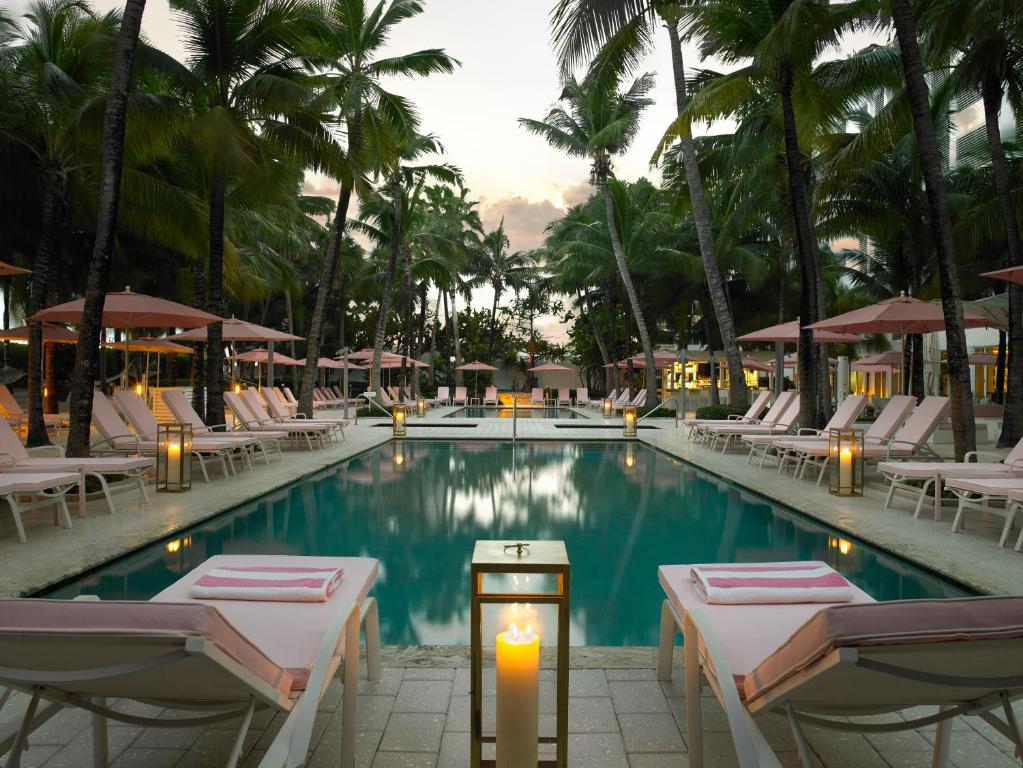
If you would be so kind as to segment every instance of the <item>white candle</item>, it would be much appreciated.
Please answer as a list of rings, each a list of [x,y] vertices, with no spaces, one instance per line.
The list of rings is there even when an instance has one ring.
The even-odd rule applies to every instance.
[[[852,490],[853,466],[853,451],[849,448],[844,448],[840,450],[839,461],[839,490]]]
[[[167,443],[167,478],[168,484],[175,485],[181,483],[181,445],[177,440],[170,438]]]
[[[521,631],[515,623],[507,630],[498,634],[496,640],[496,768],[535,768],[538,760],[539,635],[528,625]]]

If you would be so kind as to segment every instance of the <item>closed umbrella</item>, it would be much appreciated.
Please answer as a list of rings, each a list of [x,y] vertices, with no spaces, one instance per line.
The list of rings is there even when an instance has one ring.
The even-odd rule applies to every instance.
[[[479,361],[474,361],[469,363],[458,366],[455,370],[470,371],[475,372],[474,389],[474,397],[478,397],[478,375],[479,371],[497,371],[497,368]]]

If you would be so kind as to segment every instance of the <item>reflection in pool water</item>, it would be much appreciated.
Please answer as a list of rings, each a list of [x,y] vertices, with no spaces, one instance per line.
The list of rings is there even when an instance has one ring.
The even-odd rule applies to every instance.
[[[514,410],[510,407],[491,407],[469,406],[456,410],[444,417],[456,419],[510,419],[514,417],[521,419],[529,418],[550,419],[587,419],[587,417],[566,406],[556,407],[550,407],[518,408]]]
[[[907,563],[852,540],[641,444],[416,442],[406,441],[384,445],[126,558],[52,593],[57,598],[91,592],[107,599],[149,597],[213,554],[260,552],[278,554],[373,555],[382,561],[375,592],[380,603],[383,641],[392,644],[467,644],[469,565],[474,541],[485,538],[548,538],[565,540],[572,565],[572,643],[579,645],[654,645],[662,593],[657,582],[657,564],[818,558],[830,562],[878,600],[964,595],[963,590]]]

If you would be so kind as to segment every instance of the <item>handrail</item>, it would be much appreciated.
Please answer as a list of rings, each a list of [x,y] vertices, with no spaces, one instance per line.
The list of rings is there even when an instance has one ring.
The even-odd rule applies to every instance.
[[[672,396],[662,401],[637,420],[637,425],[656,411],[670,403],[675,407],[676,415],[676,423],[678,419],[678,400],[677,396]]]
[[[364,393],[357,396],[352,400],[355,408],[354,424],[358,425],[358,417],[360,404],[360,400],[364,403],[374,405],[382,411],[386,417],[391,417],[392,415],[390,411],[389,411],[373,397],[369,397]]]
[[[517,439],[517,399],[513,391],[513,409],[512,407],[513,415],[513,429],[512,438],[513,444]]]

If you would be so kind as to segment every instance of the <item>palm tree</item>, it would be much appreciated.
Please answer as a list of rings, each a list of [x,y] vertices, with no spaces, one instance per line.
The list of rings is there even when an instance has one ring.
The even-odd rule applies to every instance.
[[[531,253],[527,251],[509,252],[509,242],[502,219],[497,228],[485,234],[476,257],[476,261],[471,267],[478,284],[490,286],[494,294],[491,309],[486,358],[489,362],[493,356],[495,335],[497,324],[497,313],[501,297],[507,289],[518,290],[534,275],[534,264]]]
[[[906,84],[906,90],[916,136],[922,172],[925,182],[932,229],[934,235],[945,327],[954,448],[957,461],[962,461],[966,453],[975,449],[976,443],[972,396],[959,274],[956,260],[950,212],[933,118],[930,109],[930,100],[913,12],[909,0],[890,0],[893,21],[898,41]]]
[[[681,4],[662,0],[651,3],[634,0],[561,0],[554,10],[555,40],[560,43],[562,62],[570,63],[594,52],[597,46],[605,46],[604,55],[611,59],[631,61],[650,47],[655,23],[659,19],[664,24],[669,40],[677,113],[679,119],[678,136],[708,292],[714,309],[729,371],[730,403],[745,408],[749,403],[733,315],[718,262],[717,251],[709,206],[689,121],[684,119],[688,96],[679,25],[683,15]]]
[[[99,366],[99,347],[101,339],[103,306],[110,279],[110,265],[117,229],[117,220],[120,198],[128,95],[146,0],[126,0],[117,39],[108,90],[101,143],[100,179],[95,238],[86,278],[85,300],[73,373],[70,400],[70,423],[65,452],[70,456],[89,456],[93,392]]]
[[[410,103],[384,88],[383,79],[392,76],[423,76],[454,71],[457,62],[440,49],[424,49],[399,56],[384,56],[383,50],[395,28],[402,22],[418,16],[424,8],[418,0],[382,0],[370,9],[363,0],[327,0],[324,10],[328,30],[316,59],[332,72],[326,95],[337,107],[348,138],[348,171],[340,177],[341,185],[337,205],[331,222],[329,239],[307,337],[307,357],[301,387],[301,409],[312,415],[312,394],[327,299],[332,289],[344,239],[349,205],[357,183],[361,184],[363,177],[379,169],[382,155],[392,152],[400,134],[416,130],[418,120]]]
[[[225,227],[228,196],[247,172],[258,172],[270,157],[301,158],[338,174],[344,167],[317,105],[311,104],[309,86],[300,57],[309,50],[312,37],[323,32],[320,17],[314,5],[288,0],[174,0],[172,7],[184,31],[189,69],[179,68],[175,73],[193,113],[191,137],[207,191],[209,244],[206,286],[206,311],[221,316],[224,308]],[[213,424],[223,419],[223,359],[222,324],[209,325],[206,349],[206,418]]]
[[[638,78],[624,92],[618,92],[619,83],[617,75],[604,71],[590,72],[581,83],[570,72],[563,75],[561,100],[565,106],[552,108],[544,120],[520,119],[520,123],[529,131],[544,138],[548,143],[569,155],[589,158],[591,162],[591,181],[600,191],[604,200],[608,231],[621,280],[631,309],[645,357],[647,401],[651,408],[658,403],[653,349],[645,318],[626,260],[616,222],[616,213],[609,182],[613,177],[612,160],[629,146],[639,126],[641,113],[651,102],[647,95],[654,84],[652,75],[646,74]]]

